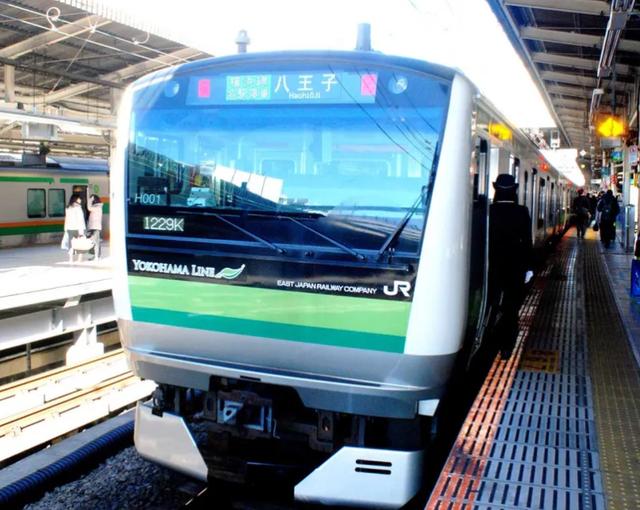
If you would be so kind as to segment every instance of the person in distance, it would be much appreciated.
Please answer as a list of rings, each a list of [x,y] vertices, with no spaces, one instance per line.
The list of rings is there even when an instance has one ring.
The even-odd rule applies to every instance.
[[[92,194],[89,199],[89,204],[88,211],[89,209],[88,228],[88,236],[94,241],[93,254],[93,259],[98,260],[101,255],[101,233],[102,227],[103,205],[99,196],[95,194]]]
[[[620,211],[620,208],[616,198],[613,194],[612,190],[607,190],[603,197],[600,200],[597,207],[598,213],[601,241],[605,248],[609,248],[611,244],[615,239],[616,231],[615,221]]]
[[[62,249],[68,250],[70,264],[74,262],[74,258],[73,239],[85,236],[86,228],[84,213],[82,206],[82,197],[78,194],[72,194],[69,200],[68,205],[65,211],[64,230],[64,236],[61,244]],[[78,260],[81,260],[82,255],[78,253]]]
[[[575,216],[577,234],[578,238],[584,238],[585,232],[590,220],[590,214],[589,210],[591,205],[589,199],[584,194],[584,189],[579,189],[572,205],[572,209]]]

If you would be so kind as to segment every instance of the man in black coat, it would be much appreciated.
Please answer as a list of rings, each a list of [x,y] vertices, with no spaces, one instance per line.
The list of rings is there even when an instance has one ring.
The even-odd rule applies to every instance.
[[[525,295],[525,284],[532,275],[532,250],[531,219],[527,208],[517,204],[517,185],[512,175],[500,174],[494,184],[495,194],[490,209],[490,231],[489,276],[490,290],[493,302],[497,304],[497,321],[494,333],[503,358],[508,358],[514,348],[518,333],[518,313]]]
[[[615,240],[616,229],[615,224],[616,218],[620,211],[619,205],[616,198],[611,190],[608,190],[599,202],[597,208],[599,216],[599,221],[601,241],[604,244],[605,248],[609,248],[611,242]]]
[[[575,218],[577,233],[577,238],[584,238],[585,233],[589,222],[590,214],[589,210],[591,206],[589,199],[584,194],[584,190],[579,188],[578,193],[573,202],[572,208]]]

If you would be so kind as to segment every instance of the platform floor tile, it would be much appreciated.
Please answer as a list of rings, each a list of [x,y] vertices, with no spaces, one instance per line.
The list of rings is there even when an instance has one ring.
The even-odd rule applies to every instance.
[[[496,358],[490,375],[475,401],[426,508],[521,509],[526,508],[599,510],[607,507],[607,483],[602,474],[602,454],[590,365],[590,346],[587,340],[583,247],[570,237],[562,240],[544,272],[537,279],[534,290],[521,310],[521,344],[509,364]]]

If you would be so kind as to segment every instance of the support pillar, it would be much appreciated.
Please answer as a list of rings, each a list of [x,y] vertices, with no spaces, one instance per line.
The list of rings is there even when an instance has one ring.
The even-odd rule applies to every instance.
[[[625,143],[623,150],[623,198],[622,200],[624,216],[624,229],[622,243],[626,252],[634,252],[635,230],[635,216],[636,218],[635,208],[631,200],[631,185],[632,171],[630,161],[630,152],[629,148]]]
[[[111,114],[117,115],[122,96],[122,90],[114,88],[110,88],[110,98]]]
[[[92,307],[85,305],[79,306],[80,296],[68,300],[64,307],[77,307],[77,321],[86,327],[73,332],[74,343],[69,349],[66,354],[66,361],[67,365],[75,364],[90,358],[96,357],[104,354],[104,344],[97,341],[97,325],[94,324],[92,318]]]
[[[4,65],[4,74],[5,102],[10,103],[16,103],[15,92],[15,67],[8,65]]]

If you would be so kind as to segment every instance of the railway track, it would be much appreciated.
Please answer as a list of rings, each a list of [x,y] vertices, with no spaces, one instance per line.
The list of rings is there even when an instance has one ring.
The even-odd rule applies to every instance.
[[[110,415],[149,395],[156,385],[150,381],[142,381],[129,371],[123,350],[119,349],[84,362],[44,373],[0,387],[0,463],[38,446],[42,445]]]
[[[75,343],[73,335],[67,334],[23,346],[19,348],[4,350],[0,351],[0,386],[22,380],[33,375],[55,369],[65,364],[67,350]],[[104,345],[106,352],[120,347],[120,339],[117,327],[108,325],[98,333],[98,341]]]

